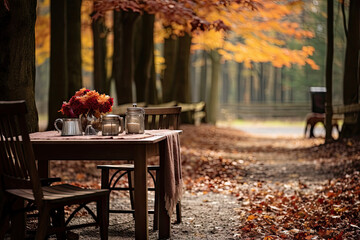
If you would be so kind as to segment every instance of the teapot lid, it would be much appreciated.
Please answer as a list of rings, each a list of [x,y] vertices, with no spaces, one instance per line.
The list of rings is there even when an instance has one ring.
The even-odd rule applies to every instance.
[[[118,120],[119,116],[119,115],[112,114],[108,114],[104,116],[102,116],[103,120]]]
[[[137,107],[137,104],[135,103],[133,103],[133,107],[131,107],[127,108],[127,112],[132,113],[145,113],[144,109],[141,107]]]

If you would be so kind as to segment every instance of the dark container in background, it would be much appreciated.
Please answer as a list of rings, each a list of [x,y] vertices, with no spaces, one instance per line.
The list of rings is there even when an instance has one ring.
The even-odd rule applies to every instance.
[[[312,104],[312,112],[315,113],[325,113],[325,104],[326,92],[326,88],[324,87],[310,87],[311,100]]]

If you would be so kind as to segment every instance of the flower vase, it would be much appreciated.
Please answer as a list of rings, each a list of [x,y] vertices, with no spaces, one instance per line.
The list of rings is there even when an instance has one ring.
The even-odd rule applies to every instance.
[[[81,115],[80,119],[83,131],[86,133],[87,132],[86,129],[90,127],[87,126],[92,126],[93,129],[97,132],[101,131],[101,127],[102,127],[101,123],[101,119],[100,118],[96,118],[94,115],[90,114],[84,114],[82,115]],[[88,134],[91,135],[93,134]]]

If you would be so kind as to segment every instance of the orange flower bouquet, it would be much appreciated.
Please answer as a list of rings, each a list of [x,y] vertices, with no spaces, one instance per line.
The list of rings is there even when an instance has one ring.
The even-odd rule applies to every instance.
[[[78,117],[82,115],[89,116],[91,115],[97,118],[99,118],[104,114],[112,111],[113,102],[113,98],[109,96],[104,94],[100,94],[94,90],[90,91],[89,89],[83,88],[78,91],[71,98],[68,102],[64,102],[59,112],[68,117],[74,118]]]

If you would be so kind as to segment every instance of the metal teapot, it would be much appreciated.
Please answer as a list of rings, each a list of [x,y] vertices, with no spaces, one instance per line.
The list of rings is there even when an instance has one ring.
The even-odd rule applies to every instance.
[[[77,136],[82,135],[82,130],[81,123],[79,118],[59,118],[55,120],[54,125],[55,129],[59,132],[61,132],[61,136]],[[58,124],[58,123],[62,123],[62,129],[59,129]]]
[[[107,136],[115,136],[124,131],[124,122],[123,118],[118,115],[110,114],[103,116],[102,121],[102,135]]]

